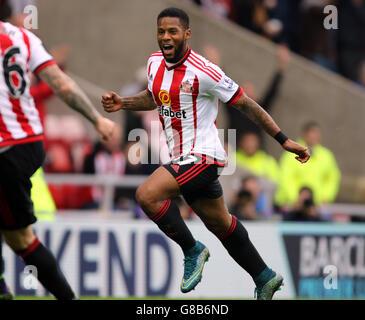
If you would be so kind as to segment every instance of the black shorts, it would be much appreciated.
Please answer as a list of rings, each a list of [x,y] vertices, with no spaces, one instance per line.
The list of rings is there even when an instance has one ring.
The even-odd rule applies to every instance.
[[[222,196],[223,194],[222,188],[218,178],[220,174],[220,170],[224,167],[225,163],[211,158],[204,155],[195,154],[191,154],[177,160],[175,160],[167,164],[163,165],[175,178],[180,188],[181,193],[186,201],[189,205],[199,198],[205,198],[216,199]]]
[[[9,230],[13,230],[23,228],[37,221],[34,215],[33,204],[30,195],[32,185],[30,179],[33,174],[42,164],[45,158],[44,146],[42,141],[37,142],[17,145],[4,152],[0,153],[0,229]]]

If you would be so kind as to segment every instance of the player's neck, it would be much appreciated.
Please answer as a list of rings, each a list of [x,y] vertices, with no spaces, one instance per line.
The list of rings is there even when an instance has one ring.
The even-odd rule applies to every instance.
[[[189,45],[186,45],[186,46],[182,52],[177,59],[174,59],[174,61],[168,61],[165,59],[166,66],[169,68],[180,65],[182,62],[186,60],[188,55],[189,55],[190,51],[191,51]]]

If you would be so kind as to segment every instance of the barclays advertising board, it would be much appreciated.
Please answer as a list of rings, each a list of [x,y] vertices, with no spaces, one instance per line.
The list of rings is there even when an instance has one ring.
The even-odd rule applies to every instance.
[[[324,299],[331,299],[335,298],[346,299],[365,299],[365,224],[333,224],[311,223],[305,224],[291,223],[279,224],[279,230],[282,235],[288,262],[297,297],[301,298]]]

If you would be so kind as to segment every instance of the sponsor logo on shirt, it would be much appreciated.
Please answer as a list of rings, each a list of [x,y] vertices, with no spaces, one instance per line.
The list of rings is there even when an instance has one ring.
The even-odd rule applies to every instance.
[[[169,94],[166,90],[161,90],[158,95],[159,99],[163,105],[168,106],[172,105],[171,104],[171,100]]]
[[[174,118],[181,119],[181,118],[185,119],[187,118],[186,113],[186,111],[184,110],[175,111],[170,108],[163,105],[164,106],[158,107],[158,111],[161,116],[169,117]]]

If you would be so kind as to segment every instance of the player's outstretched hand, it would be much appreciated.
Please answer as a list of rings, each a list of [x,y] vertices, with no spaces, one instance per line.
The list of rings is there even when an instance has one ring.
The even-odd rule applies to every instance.
[[[114,92],[110,91],[110,92],[105,93],[102,97],[101,103],[105,111],[109,113],[118,111],[119,110],[122,108],[122,101],[121,97]]]
[[[290,152],[297,154],[297,156],[296,158],[299,162],[304,163],[305,163],[309,160],[310,156],[308,152],[308,148],[304,147],[301,145],[295,142],[290,139],[288,139],[282,146],[284,149]]]
[[[106,141],[110,140],[113,135],[116,125],[116,123],[102,116],[98,118],[98,120],[95,125],[95,128],[102,138],[102,139]]]

